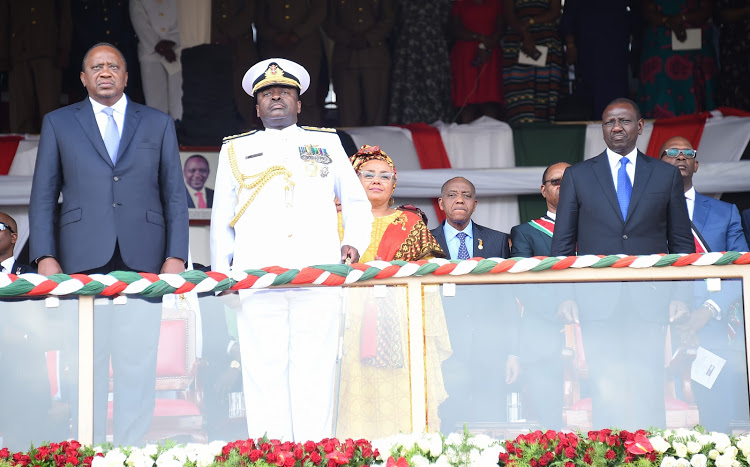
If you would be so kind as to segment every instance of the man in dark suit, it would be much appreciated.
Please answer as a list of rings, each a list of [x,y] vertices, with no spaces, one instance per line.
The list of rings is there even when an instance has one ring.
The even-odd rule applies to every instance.
[[[186,187],[188,208],[211,208],[213,203],[214,190],[204,186],[210,174],[209,164],[206,157],[196,154],[189,157],[184,163],[183,172]]]
[[[106,273],[116,270],[142,271],[152,273],[181,273],[188,253],[188,213],[174,124],[170,117],[156,110],[130,101],[124,94],[128,75],[125,61],[119,50],[110,44],[100,43],[91,48],[84,58],[81,80],[90,96],[80,102],[47,114],[44,119],[34,174],[30,203],[30,256],[37,262],[40,274],[71,273]],[[119,444],[138,444],[149,428],[154,405],[156,354],[160,324],[160,303],[152,307],[140,299],[136,306],[99,306],[95,316],[95,442],[104,441],[110,355],[114,376],[114,441]],[[58,211],[57,202],[61,192],[63,196],[62,208]]]
[[[541,194],[546,199],[547,213],[539,219],[534,220],[512,227],[510,235],[511,241],[511,257],[550,256],[551,246],[555,223],[557,207],[559,199],[560,187],[565,169],[571,165],[565,162],[549,165],[545,170],[542,177]]]
[[[464,423],[481,422],[506,422],[506,395],[514,389],[508,386],[516,381],[520,368],[517,337],[519,312],[509,285],[470,286],[459,286],[455,297],[445,297],[443,301],[453,352],[443,365],[445,384],[449,397],[439,408],[443,432],[460,430]],[[464,177],[455,177],[444,183],[438,203],[446,215],[447,220],[431,232],[450,259],[468,259],[474,257],[508,257],[510,253],[507,234],[472,223],[471,217],[477,205],[475,186]],[[496,308],[478,307],[478,303],[498,303]]]
[[[613,100],[603,113],[603,136],[608,148],[601,155],[569,167],[563,177],[551,250],[551,256],[598,254],[642,255],[658,253],[690,253],[695,251],[679,171],[668,164],[646,156],[635,148],[644,124],[638,105],[626,98]],[[569,308],[578,307],[587,363],[591,382],[593,422],[596,427],[616,425],[628,429],[646,426],[665,427],[663,384],[663,355],[669,314],[681,305],[671,300],[676,285],[643,282],[629,283],[576,284],[576,301],[562,301],[564,315],[576,315]],[[620,364],[613,365],[613,355],[621,359]],[[653,381],[657,384],[644,385],[642,381]]]
[[[750,208],[742,211],[741,218],[742,216],[742,223],[743,229],[747,243],[750,245]]]
[[[468,180],[462,177],[455,177],[445,182],[441,189],[441,197],[438,201],[440,209],[445,212],[446,220],[438,227],[431,231],[433,235],[438,241],[443,251],[447,253],[450,259],[468,259],[474,257],[490,258],[494,257],[507,258],[510,254],[508,234],[487,228],[472,222],[471,217],[477,205],[474,185]]]
[[[628,99],[621,98],[613,101],[605,110],[602,123],[603,133],[608,149],[598,156],[572,166],[566,170],[561,186],[558,216],[551,248],[551,256],[565,256],[591,254],[617,254],[640,255],[658,253],[689,253],[695,251],[679,171],[665,163],[648,157],[636,149],[637,138],[642,132],[644,123],[637,105]],[[625,200],[621,206],[618,197]]]
[[[3,434],[3,445],[13,450],[27,449],[31,442],[37,445],[45,440],[70,436],[59,418],[55,421],[50,412],[51,406],[50,384],[47,373],[45,351],[51,348],[54,336],[50,331],[50,317],[42,301],[22,298],[7,298],[0,301],[0,373],[6,377],[7,384],[0,385],[0,430]],[[15,260],[14,250],[17,240],[17,224],[11,216],[0,212],[0,273],[16,275],[33,272],[31,267]]]
[[[551,289],[559,290],[561,286],[557,284],[545,284],[546,293],[539,293],[539,284],[519,284],[516,288],[517,297],[524,311],[520,327],[520,357],[525,366],[522,378],[525,394],[528,398],[524,405],[531,411],[527,416],[539,421],[542,426],[551,429],[560,429],[562,425],[563,384],[563,368],[562,353],[564,345],[563,323],[558,319],[556,301],[550,299]],[[554,229],[561,182],[565,169],[571,165],[563,161],[551,165],[545,169],[542,178],[541,193],[547,203],[547,214],[540,218],[512,227],[511,232],[511,257],[549,256]]]

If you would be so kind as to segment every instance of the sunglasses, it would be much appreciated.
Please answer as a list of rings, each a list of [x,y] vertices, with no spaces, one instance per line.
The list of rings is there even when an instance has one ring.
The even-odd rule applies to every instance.
[[[8,230],[13,234],[17,233],[9,226],[9,225],[2,222],[0,222],[0,231]]]
[[[560,186],[562,179],[563,178],[558,178],[554,179],[549,179],[544,181],[544,184],[550,183],[552,186]]]
[[[386,172],[381,173],[377,174],[372,171],[363,170],[365,171],[361,171],[359,175],[366,181],[372,181],[377,177],[382,182],[391,182],[394,178],[394,173]]]
[[[688,159],[694,159],[697,155],[697,151],[693,149],[687,149],[667,148],[662,154],[662,156],[666,156],[671,158],[675,158],[681,155]]]

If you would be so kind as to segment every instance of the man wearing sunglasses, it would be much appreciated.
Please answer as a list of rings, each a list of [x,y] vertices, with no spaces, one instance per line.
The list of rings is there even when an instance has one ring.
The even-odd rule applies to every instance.
[[[5,213],[0,212],[0,273],[13,274],[21,274],[33,271],[30,267],[16,262],[14,255],[14,249],[18,236],[16,223],[14,219]]]
[[[678,168],[682,176],[686,201],[689,215],[694,227],[693,231],[697,252],[722,251],[748,251],[748,246],[743,233],[739,211],[735,205],[711,198],[698,193],[693,186],[693,174],[697,173],[699,166],[697,158],[697,152],[686,138],[677,136],[666,141],[660,151],[661,160]]]
[[[739,290],[731,291],[732,283],[723,284],[720,291],[708,292],[702,279],[695,282],[694,296],[690,313],[677,317],[672,325],[673,345],[681,347],[693,347],[697,344],[727,361],[710,389],[694,382],[692,386],[698,407],[701,425],[712,431],[730,430],[730,423],[737,413],[747,413],[747,398],[738,399],[735,388],[742,384],[745,376],[744,361],[744,346],[741,339],[734,339],[732,327],[742,326],[741,321],[733,321],[732,303],[741,297]],[[693,185],[693,176],[698,170],[697,152],[685,137],[675,136],[666,141],[660,149],[660,156],[662,160],[678,168],[683,178],[685,197],[690,218],[697,252],[724,251],[748,251],[748,245],[743,234],[739,211],[736,206],[698,193]]]

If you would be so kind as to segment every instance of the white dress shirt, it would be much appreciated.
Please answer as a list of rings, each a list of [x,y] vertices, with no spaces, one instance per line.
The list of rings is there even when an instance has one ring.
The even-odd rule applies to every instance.
[[[126,110],[127,108],[127,98],[123,93],[123,96],[114,104],[110,107],[114,110],[113,115],[121,139],[123,130]],[[104,139],[104,135],[107,127],[108,117],[103,111],[106,106],[89,97],[90,102],[91,102],[94,114],[102,139]]]
[[[615,189],[617,190],[618,173],[621,163],[622,156],[607,148],[606,151],[609,161]],[[627,157],[630,163],[626,167],[626,171],[631,182],[631,186],[634,186],[635,169],[637,157],[637,148],[623,157]]]
[[[5,260],[1,262],[0,263],[0,272],[8,274],[12,273],[11,267],[12,268],[15,262],[15,260],[14,256],[10,256]]]
[[[690,220],[693,221],[693,216],[695,204],[696,191],[692,186],[685,194],[686,202]]]

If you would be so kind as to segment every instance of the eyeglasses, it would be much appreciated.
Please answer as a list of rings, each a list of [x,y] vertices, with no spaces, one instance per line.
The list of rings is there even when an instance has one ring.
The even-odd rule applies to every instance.
[[[365,180],[368,181],[373,181],[376,177],[382,182],[391,182],[395,177],[394,173],[387,172],[377,173],[370,171],[360,171],[359,175]]]
[[[562,179],[563,178],[557,178],[555,179],[549,179],[544,181],[543,183],[546,184],[548,183],[552,185],[553,186],[560,186]]]
[[[2,222],[0,222],[0,231],[8,230],[13,234],[17,233],[9,226],[9,225]]]
[[[694,159],[697,155],[697,151],[693,149],[687,149],[667,148],[662,154],[662,156],[666,156],[671,158],[675,158],[679,156],[679,155],[683,155],[686,159]]]

